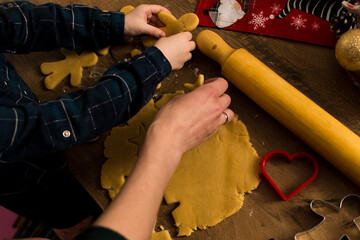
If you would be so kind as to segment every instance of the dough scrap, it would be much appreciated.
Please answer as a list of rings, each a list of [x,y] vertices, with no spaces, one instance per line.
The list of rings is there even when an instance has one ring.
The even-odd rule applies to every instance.
[[[186,31],[190,31],[194,29],[198,26],[199,22],[199,19],[196,14],[192,13],[189,13],[185,14],[178,19],[166,12],[162,11],[158,14],[159,19],[162,22],[167,26],[159,28],[164,31],[167,37],[174,35],[178,33]],[[150,36],[146,36],[142,37],[142,42],[145,47],[149,47],[154,45],[157,41],[158,39],[154,37]]]
[[[167,204],[181,203],[172,213],[177,227],[179,236],[188,236],[196,229],[205,229],[209,226],[213,226],[235,213],[240,209],[243,203],[245,193],[249,193],[256,188],[260,182],[260,159],[256,151],[252,146],[245,126],[236,115],[232,121],[221,127],[219,131],[206,142],[185,153],[179,165],[169,183],[164,196]],[[104,155],[108,159],[103,166],[101,176],[101,186],[108,190],[111,197],[115,196],[125,181],[125,176],[128,176],[136,160],[146,135],[146,131],[150,125],[158,110],[176,95],[184,94],[183,90],[172,94],[166,94],[156,103],[152,100],[134,117],[128,121],[127,125],[113,128],[110,135],[106,138],[105,143]]]
[[[102,56],[104,56],[108,54],[109,52],[110,46],[106,47],[102,49],[97,51],[98,54]]]
[[[149,240],[170,240],[172,239],[170,234],[168,230],[160,229],[163,231],[157,232],[153,231],[152,236],[151,234],[151,239]]]
[[[132,5],[128,5],[123,7],[120,9],[120,12],[124,12],[122,13],[127,14],[133,10],[134,10],[134,7]]]
[[[134,56],[142,54],[142,52],[138,49],[133,49],[130,53],[132,58],[133,56],[134,58]]]
[[[204,76],[203,74],[199,74],[199,75],[195,83],[193,84],[189,83],[185,83],[184,86],[186,88],[189,90],[194,90],[194,89],[203,85],[204,85]]]
[[[95,53],[86,51],[79,56],[76,51],[63,48],[61,48],[61,52],[65,57],[65,59],[60,61],[54,62],[48,62],[42,63],[40,67],[43,74],[48,75],[44,81],[46,88],[50,90],[54,89],[63,79],[70,75],[70,82],[72,86],[80,86],[81,82],[83,67],[89,67],[95,65],[99,59]]]

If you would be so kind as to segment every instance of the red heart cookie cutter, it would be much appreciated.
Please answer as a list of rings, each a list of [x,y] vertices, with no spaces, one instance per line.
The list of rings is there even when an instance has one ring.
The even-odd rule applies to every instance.
[[[284,151],[280,150],[274,150],[269,152],[262,158],[261,165],[261,170],[266,179],[267,179],[281,197],[283,200],[287,201],[297,193],[303,188],[315,179],[318,173],[318,164],[314,157],[307,153],[303,152],[299,152],[292,155],[291,155]],[[272,158],[283,158],[287,159],[290,163],[294,161],[294,160],[298,158],[302,158],[310,160],[313,164],[314,168],[314,172],[312,176],[287,196],[286,197],[283,193],[277,186],[271,178],[270,178],[265,169],[265,167],[266,163]]]

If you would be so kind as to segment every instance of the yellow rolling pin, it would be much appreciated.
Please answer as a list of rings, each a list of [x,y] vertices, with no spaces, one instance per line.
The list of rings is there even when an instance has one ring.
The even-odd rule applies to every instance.
[[[217,34],[209,30],[204,30],[198,34],[196,40],[197,46],[201,52],[222,65],[222,75],[234,85],[285,126],[347,176],[360,187],[360,137],[353,132],[311,100],[295,88],[255,57],[243,48],[236,50],[232,48]]]

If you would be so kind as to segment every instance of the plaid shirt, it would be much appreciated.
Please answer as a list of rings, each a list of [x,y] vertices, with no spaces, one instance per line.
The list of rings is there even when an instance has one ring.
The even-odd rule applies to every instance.
[[[118,63],[112,66],[102,77],[99,83],[88,88],[64,95],[55,100],[40,103],[38,99],[16,72],[14,68],[4,56],[0,53],[0,163],[9,163],[20,159],[48,154],[88,140],[126,121],[139,111],[151,98],[158,83],[168,76],[171,70],[171,66],[160,50],[155,47],[150,47],[142,54],[125,63]],[[37,6],[24,1],[18,1],[0,4],[0,51],[4,52],[21,53],[49,50],[61,47],[79,50],[98,50],[112,44],[120,44],[123,40],[124,14],[117,12],[103,12],[97,8],[78,5],[63,7],[53,3]]]

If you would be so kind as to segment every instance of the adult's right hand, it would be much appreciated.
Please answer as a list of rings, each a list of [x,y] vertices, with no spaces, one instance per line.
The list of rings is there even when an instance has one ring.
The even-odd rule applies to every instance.
[[[224,93],[228,89],[228,84],[226,80],[222,78],[214,78],[206,81],[204,85],[187,94],[178,96],[175,97],[160,110],[156,116],[152,125],[157,129],[157,134],[158,134],[164,137],[164,141],[173,141],[177,149],[179,149],[181,154],[195,147],[210,138],[226,121],[225,112],[228,117],[228,121],[232,121],[234,114],[232,110],[227,107],[230,105],[231,100],[230,96]],[[169,135],[169,139],[165,137]]]
[[[159,39],[155,45],[161,51],[171,64],[173,70],[181,69],[186,61],[190,60],[192,57],[191,51],[195,49],[196,45],[194,41],[192,41],[192,34],[189,32],[182,32],[168,37],[164,37]]]
[[[132,171],[118,195],[116,197],[101,216],[95,221],[94,225],[99,226],[106,227],[120,233],[127,238],[132,239],[149,239],[151,234],[158,211],[161,202],[167,185],[181,159],[183,153],[205,141],[218,130],[225,121],[224,112],[229,116],[228,120],[232,120],[234,114],[228,107],[230,103],[231,99],[225,92],[228,86],[227,82],[221,78],[216,78],[208,81],[202,86],[187,94],[175,97],[171,101],[161,108],[147,132],[146,138],[137,161]],[[137,230],[140,225],[142,231]]]

